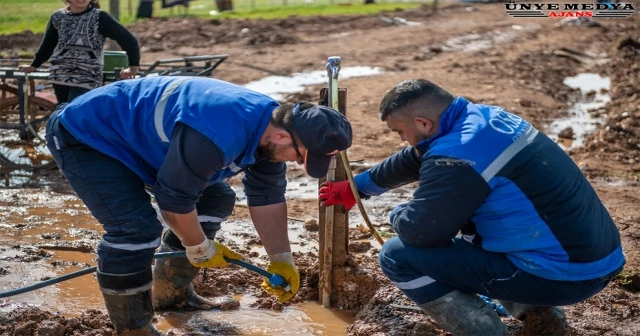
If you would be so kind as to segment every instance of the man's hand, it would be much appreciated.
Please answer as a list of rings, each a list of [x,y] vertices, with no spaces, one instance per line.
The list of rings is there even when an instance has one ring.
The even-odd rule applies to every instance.
[[[135,78],[135,77],[138,72],[139,67],[137,66],[131,66],[128,68],[124,69],[120,71],[119,75],[121,79],[130,79]]]
[[[349,181],[342,181],[338,182],[324,182],[321,186],[319,190],[319,199],[322,201],[321,206],[329,206],[339,204],[343,205],[346,211],[350,210],[356,203],[355,199],[350,186]]]
[[[271,261],[267,268],[268,272],[279,275],[285,279],[292,289],[287,293],[282,287],[272,287],[267,278],[264,280],[261,286],[265,291],[278,297],[280,303],[284,303],[293,297],[299,289],[300,283],[300,275],[293,263],[293,260],[291,252],[285,252],[269,256]]]
[[[30,73],[36,71],[37,69],[36,67],[24,65],[20,65],[19,67],[18,65],[18,70],[25,73]]]
[[[192,264],[196,267],[204,268],[215,267],[219,267],[223,268],[228,266],[228,262],[223,258],[226,257],[232,259],[242,260],[244,258],[239,254],[235,253],[225,246],[218,242],[207,239],[202,243],[195,246],[185,246],[187,257]]]

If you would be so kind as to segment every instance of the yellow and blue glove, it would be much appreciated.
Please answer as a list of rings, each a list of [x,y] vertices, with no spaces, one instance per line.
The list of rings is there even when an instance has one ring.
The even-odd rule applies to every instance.
[[[205,239],[204,243],[194,246],[185,246],[187,257],[193,266],[202,268],[217,267],[223,268],[228,266],[228,262],[223,258],[226,257],[232,259],[241,260],[243,259],[242,255],[232,251],[227,247],[218,242],[215,242],[209,239]]]
[[[290,286],[290,291],[286,291],[281,287],[273,287],[270,283],[268,279],[264,280],[261,286],[267,293],[272,294],[278,297],[280,303],[284,303],[293,297],[298,292],[300,285],[300,275],[293,262],[292,253],[290,252],[278,253],[270,256],[270,262],[266,270],[271,273],[276,274],[284,278]]]

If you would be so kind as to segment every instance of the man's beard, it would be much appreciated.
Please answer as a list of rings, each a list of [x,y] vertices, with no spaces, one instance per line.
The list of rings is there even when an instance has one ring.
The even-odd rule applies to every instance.
[[[277,160],[277,156],[282,152],[290,146],[288,145],[277,145],[273,143],[269,143],[266,145],[258,146],[257,151],[258,157],[265,158],[270,161],[274,162],[278,162],[283,160]]]

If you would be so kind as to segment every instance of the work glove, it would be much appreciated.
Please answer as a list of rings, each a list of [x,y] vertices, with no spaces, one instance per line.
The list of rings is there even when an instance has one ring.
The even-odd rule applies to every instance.
[[[357,203],[350,187],[349,181],[341,181],[339,182],[324,182],[321,186],[319,190],[319,199],[322,201],[321,206],[329,206],[339,204],[344,206],[345,211],[349,210]]]
[[[270,257],[270,262],[267,268],[268,272],[279,275],[285,279],[291,288],[289,292],[285,292],[284,288],[278,287],[273,287],[267,279],[264,280],[261,286],[267,293],[272,294],[278,297],[280,303],[284,303],[293,297],[299,289],[300,283],[300,275],[293,262],[292,253],[290,252],[286,252],[268,256]]]
[[[391,211],[391,212],[389,216],[389,222],[393,224],[394,220],[398,213],[399,212],[405,209],[407,205],[407,203],[403,203],[398,205]]]
[[[243,260],[242,256],[232,251],[227,247],[218,242],[215,242],[209,239],[205,239],[204,243],[194,246],[185,246],[187,258],[193,266],[202,268],[217,267],[223,268],[228,266],[228,262],[223,258],[226,257],[232,259]]]

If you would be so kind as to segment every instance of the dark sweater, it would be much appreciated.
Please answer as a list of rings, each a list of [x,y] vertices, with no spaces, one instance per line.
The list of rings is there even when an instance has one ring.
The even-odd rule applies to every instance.
[[[138,66],[140,59],[139,45],[135,37],[123,26],[105,11],[89,6],[86,10],[80,13],[69,13],[66,8],[60,9],[53,13],[48,23],[44,37],[31,65],[38,68],[49,59],[51,60],[52,83],[89,88],[94,88],[102,85],[102,61],[103,49],[106,38],[110,38],[116,41],[127,54],[130,66]]]

